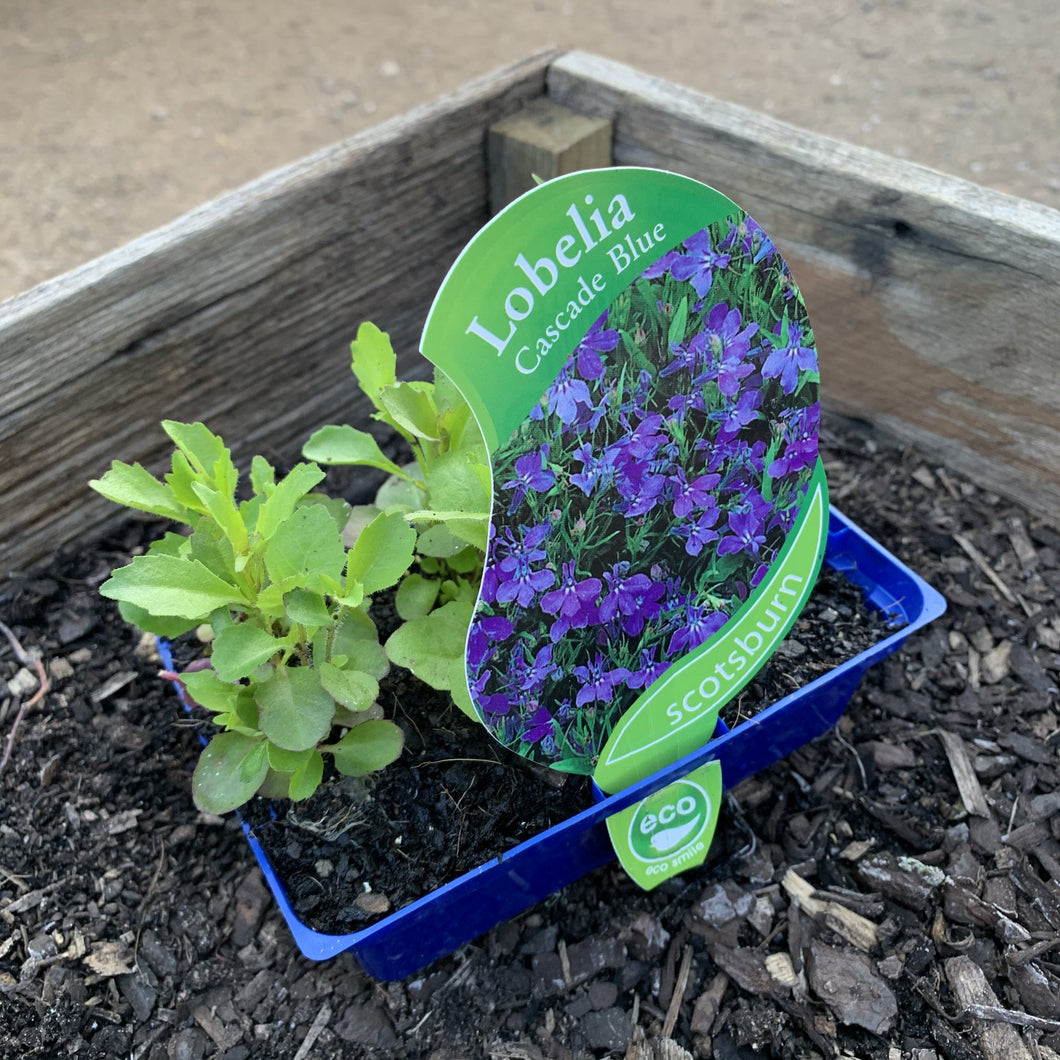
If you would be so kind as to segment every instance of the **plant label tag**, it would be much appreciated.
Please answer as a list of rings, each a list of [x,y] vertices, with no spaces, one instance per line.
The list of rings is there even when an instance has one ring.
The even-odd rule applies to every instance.
[[[514,752],[559,770],[591,774],[606,792],[619,790],[700,747],[711,737],[720,708],[751,680],[794,622],[814,583],[826,543],[827,491],[818,453],[818,369],[812,329],[801,296],[777,248],[756,222],[726,196],[689,178],[656,170],[618,168],[574,173],[534,188],[493,218],[464,249],[441,286],[424,327],[421,350],[457,385],[474,411],[491,457],[492,504],[485,572],[467,642],[466,675],[470,697],[487,730]]]
[[[623,867],[634,882],[646,890],[651,890],[666,879],[701,865],[709,852],[719,813],[722,789],[721,764],[715,761],[709,762],[651,796],[608,818],[607,825],[612,844]]]

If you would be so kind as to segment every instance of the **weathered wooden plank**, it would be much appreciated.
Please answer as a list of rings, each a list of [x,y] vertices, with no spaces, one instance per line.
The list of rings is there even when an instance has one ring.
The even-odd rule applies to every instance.
[[[1060,517],[1060,349],[1054,337],[1060,313],[1060,212],[822,136],[676,86],[612,62],[575,52],[564,55],[549,69],[549,96],[557,102],[614,121],[614,162],[668,168],[710,183],[740,203],[775,236],[806,297],[817,334],[826,403],[835,411],[864,419],[922,446],[927,453],[1052,518]]]
[[[542,95],[550,53],[533,57],[284,169],[280,169],[101,259],[0,306],[0,571],[20,569],[115,516],[116,508],[87,490],[85,483],[118,458],[156,466],[168,446],[157,424],[163,417],[201,419],[238,445],[237,459],[258,451],[289,458],[313,426],[358,413],[346,349],[361,319],[370,318],[389,330],[408,361],[436,286],[464,244],[488,217],[486,135],[487,127]]]
[[[490,205],[492,212],[497,212],[533,186],[535,176],[543,180],[585,169],[611,166],[611,124],[607,120],[583,115],[543,97],[532,102],[523,110],[495,124],[489,131]]]

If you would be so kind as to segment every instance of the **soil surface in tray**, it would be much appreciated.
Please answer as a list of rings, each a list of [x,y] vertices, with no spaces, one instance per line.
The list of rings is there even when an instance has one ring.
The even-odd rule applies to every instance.
[[[377,985],[346,954],[318,965],[297,954],[235,822],[195,814],[188,789],[199,741],[170,690],[154,677],[159,666],[94,589],[144,538],[138,523],[4,586],[0,617],[48,671],[50,691],[25,712],[0,787],[0,1056],[184,1058],[477,1057],[503,1058],[678,1057],[922,1057],[1053,1056],[1060,1052],[1060,787],[1057,686],[1060,673],[1058,529],[905,451],[887,450],[848,434],[832,434],[826,452],[833,501],[949,598],[950,611],[870,675],[836,730],[743,784],[728,799],[710,863],[645,895],[613,867],[602,869],[403,983]],[[20,662],[6,642],[0,646],[0,734],[6,740],[20,707],[36,693],[35,665]]]

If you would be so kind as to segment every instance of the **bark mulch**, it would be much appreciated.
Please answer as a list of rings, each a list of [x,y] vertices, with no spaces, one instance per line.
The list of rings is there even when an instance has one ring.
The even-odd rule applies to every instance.
[[[0,733],[5,741],[18,713],[39,690],[33,655],[41,657],[51,687],[25,714],[0,781],[0,1057],[129,1057],[157,1060],[361,1057],[628,1058],[747,1057],[1046,1058],[1060,1054],[1060,609],[1060,534],[1055,527],[906,451],[893,450],[834,425],[826,446],[833,501],[947,596],[950,611],[870,675],[836,730],[740,786],[728,799],[711,863],[644,895],[614,867],[604,868],[403,983],[374,983],[347,954],[317,965],[296,952],[235,822],[196,814],[187,789],[199,742],[144,646],[94,589],[143,537],[136,524],[43,570],[12,579],[0,592],[0,616],[30,655],[22,662],[7,641],[0,642]]]

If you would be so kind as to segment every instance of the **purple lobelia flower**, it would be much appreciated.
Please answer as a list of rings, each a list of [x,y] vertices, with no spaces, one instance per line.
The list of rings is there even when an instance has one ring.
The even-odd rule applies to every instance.
[[[503,484],[501,489],[514,491],[508,510],[509,515],[513,514],[521,504],[528,491],[537,492],[551,488],[556,482],[555,473],[547,466],[550,452],[550,443],[544,443],[538,450],[523,455],[515,460],[516,476]]]
[[[718,252],[711,246],[710,233],[704,229],[685,240],[685,253],[672,262],[670,269],[672,276],[677,280],[690,281],[699,296],[704,298],[712,286],[714,270],[728,268],[731,258],[731,254]]]
[[[687,521],[676,524],[672,527],[672,531],[675,535],[686,538],[685,550],[689,555],[698,556],[706,545],[711,543],[719,538],[719,534],[713,528],[716,524],[720,514],[718,508],[710,508],[700,514],[695,522]]]
[[[548,390],[548,412],[557,414],[564,425],[568,426],[574,423],[578,415],[579,405],[589,406],[593,403],[586,382],[572,375],[570,363],[562,369]]]
[[[647,688],[666,672],[669,667],[667,661],[660,662],[656,660],[657,645],[642,649],[639,663],[636,669],[632,671],[626,683],[629,688],[638,689]]]
[[[651,473],[649,461],[622,460],[617,466],[616,485],[620,498],[615,505],[615,509],[629,519],[637,518],[650,512],[663,497],[667,480],[664,475]]]
[[[599,355],[614,350],[620,339],[620,333],[616,330],[606,328],[606,312],[596,320],[580,343],[575,353],[578,371],[584,380],[596,381],[604,375],[604,366]]]
[[[667,408],[677,422],[682,423],[690,412],[694,411],[705,412],[705,402],[702,390],[696,390],[692,395],[681,394],[675,394],[668,401]],[[703,443],[702,448],[709,448],[713,445],[712,441],[701,439]],[[698,441],[696,448],[700,448]]]
[[[484,713],[491,716],[504,717],[509,713],[513,704],[510,696],[506,693],[486,694],[476,686],[476,701]],[[489,674],[484,675],[487,679]]]
[[[523,697],[533,696],[539,694],[547,681],[561,675],[563,671],[552,662],[553,644],[548,644],[539,649],[532,662],[527,659],[525,644],[520,644],[517,650],[511,654],[508,673],[508,685]]]
[[[569,475],[569,482],[584,493],[586,497],[591,496],[598,486],[605,489],[614,475],[614,453],[609,450],[597,457],[591,445],[587,443],[575,450],[574,457],[583,464],[583,470]]]
[[[721,477],[717,474],[703,474],[690,481],[686,478],[685,470],[679,467],[669,479],[673,500],[673,511],[676,518],[685,519],[696,509],[707,509],[715,506],[715,500],[712,492],[719,484]]]
[[[540,603],[541,609],[544,613],[557,616],[550,630],[550,639],[557,642],[570,628],[583,628],[598,621],[596,602],[600,594],[602,583],[598,578],[577,579],[574,560],[563,563],[562,577],[559,587],[542,595]]]
[[[706,606],[688,601],[683,615],[680,616],[679,626],[671,638],[667,650],[667,658],[672,660],[696,648],[727,622],[728,616],[722,611],[709,611]]]
[[[553,733],[553,719],[547,708],[542,705],[537,705],[529,717],[525,719],[521,735],[522,739],[529,743],[537,743],[542,742]]]
[[[720,249],[729,250],[737,250],[755,264],[764,261],[768,264],[776,254],[776,248],[764,230],[748,215],[737,221],[733,220],[729,232],[719,245]]]
[[[735,437],[746,426],[758,418],[758,410],[762,399],[759,391],[752,389],[743,390],[736,402],[731,401],[709,416],[719,422],[717,441],[723,443]]]
[[[546,552],[539,547],[547,536],[550,528],[547,523],[529,529],[521,527],[523,535],[521,540],[514,538],[509,528],[505,528],[507,555],[497,566],[498,582],[495,599],[501,604],[516,601],[523,607],[529,607],[537,594],[549,588],[555,582],[555,574],[550,568],[536,566],[546,559]]]
[[[740,386],[740,382],[754,371],[754,365],[746,361],[750,348],[750,340],[758,332],[758,324],[753,322],[742,328],[743,320],[739,308],[731,308],[724,303],[717,303],[709,312],[706,329],[700,333],[704,340],[711,366],[704,374],[693,381],[696,386],[708,378],[716,379],[721,393],[728,397],[735,396]]]
[[[720,540],[717,550],[719,555],[734,554],[742,551],[757,556],[761,547],[765,541],[765,536],[761,518],[752,511],[731,511],[727,522],[730,533]]]
[[[576,705],[580,707],[592,702],[601,701],[606,703],[611,700],[615,686],[620,685],[627,680],[630,675],[628,669],[621,667],[608,670],[608,661],[600,652],[596,652],[594,658],[586,665],[573,667],[573,675],[582,683],[576,697]]]
[[[812,339],[807,339],[802,324],[784,319],[773,328],[779,339],[770,341],[771,350],[762,368],[762,375],[764,379],[779,377],[784,394],[792,394],[796,389],[799,379],[799,373],[803,371],[813,371],[816,367],[816,357]],[[808,340],[812,345],[804,345]]]
[[[681,256],[678,251],[672,250],[665,254],[641,273],[641,278],[646,279],[657,279],[663,276],[671,269],[673,265]]]
[[[786,410],[780,414],[784,422],[784,448],[782,453],[770,463],[767,473],[772,477],[776,478],[811,467],[815,464],[818,450],[818,435],[820,419],[820,406],[818,402],[803,408]]]
[[[644,573],[628,575],[629,561],[620,561],[603,575],[609,590],[600,603],[599,614],[602,622],[609,622],[617,618],[621,627],[628,635],[637,636],[642,632],[646,623],[658,617],[662,609],[661,600],[667,590],[664,583],[654,582]]]
[[[701,331],[695,334],[686,344],[674,343],[670,346],[671,359],[659,372],[660,378],[666,378],[684,369],[692,373],[698,373],[696,386],[716,377],[716,366],[710,361],[707,334]]]

